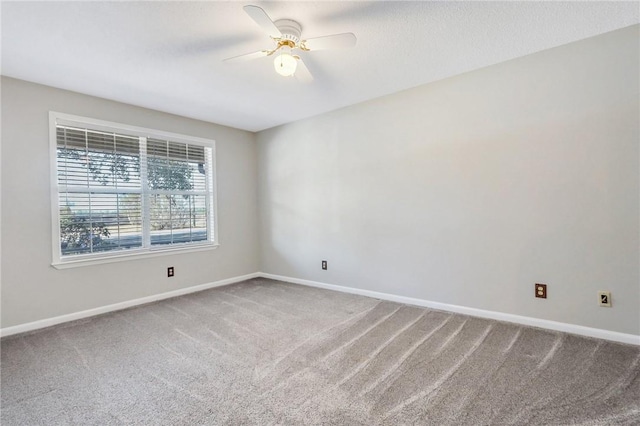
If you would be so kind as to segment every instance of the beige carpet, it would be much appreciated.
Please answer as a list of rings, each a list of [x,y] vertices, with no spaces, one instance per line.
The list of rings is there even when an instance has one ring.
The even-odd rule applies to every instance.
[[[1,425],[218,424],[338,424],[342,425],[411,424],[455,425],[564,424],[640,425],[640,348],[344,294],[262,279],[254,280],[72,323],[21,336],[8,337],[1,341]]]

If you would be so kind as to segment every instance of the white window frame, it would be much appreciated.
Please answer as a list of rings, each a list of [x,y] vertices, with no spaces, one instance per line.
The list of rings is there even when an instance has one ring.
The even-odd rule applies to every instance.
[[[216,165],[216,153],[215,140],[189,136],[107,121],[50,111],[49,115],[50,145],[50,179],[52,234],[52,266],[58,269],[115,262],[180,253],[184,253],[215,249],[219,246],[218,237],[217,192]],[[211,148],[212,152],[211,164],[212,174],[206,178],[212,191],[210,202],[212,204],[207,220],[208,235],[213,234],[212,238],[206,241],[154,247],[145,247],[120,251],[62,256],[60,241],[60,225],[59,192],[57,162],[57,125],[64,125],[101,131],[120,133],[143,138],[154,138],[190,144],[200,145]],[[149,218],[143,209],[142,220],[148,222]],[[146,191],[143,183],[142,193],[144,198]]]

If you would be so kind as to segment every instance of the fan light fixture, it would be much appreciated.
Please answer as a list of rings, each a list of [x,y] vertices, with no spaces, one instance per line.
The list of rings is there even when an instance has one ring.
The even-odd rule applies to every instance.
[[[295,73],[297,65],[297,60],[291,54],[287,53],[282,53],[276,57],[274,61],[274,66],[277,73],[281,75],[286,77],[291,76]]]
[[[345,33],[329,35],[307,39],[301,38],[302,28],[299,22],[289,19],[280,19],[274,22],[262,8],[252,5],[244,5],[243,9],[253,21],[261,27],[271,39],[273,43],[271,48],[228,58],[224,61],[241,61],[265,57],[275,57],[274,64],[275,71],[279,74],[286,77],[293,76],[300,82],[307,83],[313,82],[313,77],[302,58],[297,53],[328,49],[352,47],[356,46],[356,36],[351,33]]]

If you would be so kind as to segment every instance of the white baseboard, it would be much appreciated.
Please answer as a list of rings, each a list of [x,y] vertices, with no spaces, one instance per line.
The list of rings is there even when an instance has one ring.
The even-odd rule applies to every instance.
[[[67,322],[86,318],[145,304],[166,299],[235,283],[254,278],[261,277],[297,284],[354,294],[391,301],[473,316],[563,332],[640,346],[640,336],[542,319],[442,303],[385,293],[324,283],[272,274],[258,272],[180,289],[96,308],[0,329],[0,337],[8,336],[40,329]]]
[[[261,276],[261,273],[253,273],[208,283],[179,289],[163,293],[117,303],[96,308],[50,318],[4,328],[0,329],[0,337],[3,337],[36,330],[63,323],[86,318],[153,302],[213,288],[227,285]]]
[[[385,300],[452,312],[478,317],[491,319],[557,331],[629,344],[640,345],[640,336],[571,324],[511,314],[442,303],[420,299],[354,288],[295,278],[265,273],[258,273],[261,277],[298,284],[365,296]]]

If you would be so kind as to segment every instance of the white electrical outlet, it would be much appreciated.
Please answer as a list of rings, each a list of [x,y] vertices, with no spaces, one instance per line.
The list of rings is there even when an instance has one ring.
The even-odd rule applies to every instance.
[[[611,301],[611,292],[605,291],[599,291],[598,293],[599,305],[605,307],[610,307],[612,306]]]

